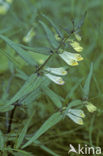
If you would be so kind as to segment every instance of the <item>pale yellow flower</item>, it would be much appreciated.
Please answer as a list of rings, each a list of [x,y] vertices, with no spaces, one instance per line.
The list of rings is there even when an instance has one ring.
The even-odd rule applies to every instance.
[[[66,75],[67,73],[67,71],[62,67],[57,68],[53,68],[47,67],[45,70],[51,73],[58,75]]]
[[[23,41],[27,43],[30,42],[35,35],[36,34],[34,30],[33,29],[32,27],[30,30],[26,35],[25,37],[24,35]]]
[[[80,109],[69,109],[66,115],[76,123],[80,125],[83,125],[83,119],[81,119],[85,117],[85,116],[84,112]]]
[[[72,40],[71,39],[70,44],[73,48],[75,51],[80,52],[83,50],[83,47],[80,46],[79,42],[77,42]]]
[[[79,117],[73,115],[69,113],[68,112],[67,116],[76,123],[80,125],[81,125],[85,124],[83,123],[83,119]]]
[[[53,75],[48,73],[49,74],[45,74],[45,76],[46,76],[55,83],[59,85],[63,85],[64,83],[63,79],[61,77]]]
[[[84,118],[85,116],[84,112],[80,109],[70,109],[67,111],[79,117]]]
[[[73,66],[78,65],[78,61],[84,60],[83,59],[83,58],[80,54],[68,52],[66,51],[65,51],[61,54],[58,55],[69,65]]]
[[[88,111],[92,113],[93,112],[97,110],[96,105],[95,107],[92,103],[88,102],[87,101],[86,107],[88,110]]]

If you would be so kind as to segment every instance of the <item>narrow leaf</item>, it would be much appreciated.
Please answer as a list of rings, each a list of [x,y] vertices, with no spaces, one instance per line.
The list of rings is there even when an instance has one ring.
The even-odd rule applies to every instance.
[[[44,79],[45,78],[39,77],[35,74],[32,74],[27,80],[21,88],[13,97],[8,103],[7,105],[11,105],[12,104],[21,98],[22,98],[34,90],[38,88]]]
[[[29,55],[31,54],[25,51],[15,43],[6,37],[2,35],[0,35],[0,38],[5,41],[8,45],[16,51],[18,55],[22,57],[27,63],[33,66],[37,64],[34,59],[31,59],[33,58]]]
[[[17,148],[18,149],[21,145],[26,134],[26,133],[31,121],[34,114],[34,111],[29,118],[26,122],[26,123],[19,136],[17,140],[17,142],[15,146],[15,148]]]
[[[12,105],[8,107],[8,105],[4,105],[0,106],[0,112],[4,112],[11,111],[12,110],[14,106]]]
[[[60,156],[54,152],[50,149],[44,145],[39,141],[38,140],[33,143],[35,143],[39,146],[41,146],[39,147],[53,156]]]
[[[56,107],[61,108],[62,106],[62,104],[58,95],[53,91],[49,88],[47,87],[43,88],[42,88],[44,93],[49,96],[49,97],[53,102],[56,106]]]
[[[87,14],[87,11],[85,11],[79,22],[80,23],[76,26],[76,30],[79,31],[84,22],[85,19]]]
[[[4,137],[0,129],[0,150],[3,150],[4,146]]]
[[[71,89],[69,93],[68,91],[68,93],[65,100],[66,102],[67,99],[72,97],[75,91],[81,83],[83,79],[80,79]]]
[[[29,141],[22,146],[22,148],[24,148],[28,146],[37,139],[43,134],[50,128],[52,127],[60,121],[63,117],[63,116],[60,112],[56,112],[58,113],[54,113],[49,119],[47,119],[44,123],[34,135]]]
[[[33,51],[31,52],[39,53],[47,55],[51,55],[50,54],[51,49],[46,47],[31,47],[20,44],[18,44],[19,46],[26,50]]]
[[[83,99],[87,99],[89,95],[90,87],[90,85],[93,73],[93,63],[91,63],[90,71],[86,80],[85,83],[83,90]]]
[[[45,31],[48,39],[51,45],[55,48],[57,48],[59,44],[58,43],[55,39],[54,35],[45,23],[41,21],[38,22],[41,24]]]
[[[20,156],[32,156],[34,155],[29,152],[27,152],[23,150],[13,148],[7,147],[9,148],[6,148],[3,150],[8,151],[13,154],[12,152],[15,151],[17,153],[18,152],[17,156],[19,155]]]
[[[63,36],[61,32],[54,22],[47,16],[43,14],[42,16],[47,19],[52,26],[53,26],[57,33],[60,37],[64,37]]]

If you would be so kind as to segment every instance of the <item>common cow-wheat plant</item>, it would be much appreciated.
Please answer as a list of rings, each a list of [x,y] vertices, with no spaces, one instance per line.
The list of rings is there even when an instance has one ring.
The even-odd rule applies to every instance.
[[[58,24],[51,19],[49,15],[43,14],[40,10],[40,3],[36,1],[38,9],[33,10],[33,0],[31,3],[24,1],[0,0],[0,17],[3,21],[0,27],[0,41],[1,47],[0,49],[1,57],[3,60],[3,69],[0,68],[0,73],[8,73],[7,81],[6,79],[1,86],[3,86],[0,92],[1,99],[0,100],[0,108],[1,118],[4,120],[1,122],[0,135],[0,151],[1,156],[13,155],[17,156],[18,155],[26,156],[24,155],[34,155],[36,151],[32,151],[32,147],[34,150],[39,147],[48,153],[55,156],[59,156],[57,153],[44,144],[48,142],[47,138],[52,137],[53,134],[49,134],[49,129],[58,128],[54,126],[60,123],[73,124],[73,126],[82,126],[86,121],[86,114],[95,112],[98,108],[89,100],[90,85],[93,74],[93,63],[91,63],[89,72],[87,76],[86,75],[86,80],[83,85],[84,77],[79,76],[77,80],[76,72],[79,70],[79,65],[81,65],[86,58],[83,51],[85,49],[81,45],[82,38],[80,34],[81,27],[85,19],[85,15],[83,15],[80,21],[76,23],[72,22],[71,28],[62,26],[61,27],[62,23]],[[76,90],[76,89],[80,90],[80,86],[82,91],[82,97],[79,92],[77,98],[72,96]],[[21,15],[19,8],[21,6],[28,10],[23,10]],[[9,25],[5,28],[5,24]],[[6,20],[11,22],[6,23]],[[58,133],[61,131],[59,128]],[[63,136],[58,136],[58,138]],[[71,82],[68,80],[71,79]],[[70,129],[66,130],[69,131]]]

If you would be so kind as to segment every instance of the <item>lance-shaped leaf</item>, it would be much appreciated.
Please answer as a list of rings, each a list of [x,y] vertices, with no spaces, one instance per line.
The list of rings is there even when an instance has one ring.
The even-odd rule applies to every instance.
[[[1,131],[0,132],[0,150],[3,150],[4,146],[4,137]]]
[[[0,34],[7,33],[7,32],[12,30],[13,29],[12,26],[8,26],[8,27],[0,30]]]
[[[61,32],[55,23],[47,16],[43,14],[42,16],[46,19],[48,20],[48,21],[53,27],[56,31],[59,36],[62,37],[63,37],[62,33]]]
[[[8,103],[7,105],[11,105],[12,104],[21,98],[22,98],[34,90],[38,88],[44,79],[44,77],[39,77],[35,74],[32,74],[24,84],[21,88],[13,97]]]
[[[49,129],[59,122],[63,117],[63,116],[60,112],[56,112],[58,113],[54,113],[50,118],[49,116],[49,120],[48,118],[44,123],[34,135],[29,141],[22,146],[22,148],[24,148],[28,146],[33,142],[36,140]]]
[[[10,148],[11,147],[7,147],[3,150],[8,151],[15,156],[19,156],[17,155],[22,156],[32,156],[34,155],[30,152],[25,151],[20,149]],[[4,155],[6,156],[6,154]]]
[[[20,79],[27,80],[28,79],[28,75],[20,69],[17,69],[17,73],[18,72],[16,75],[15,73],[16,77],[22,78]]]
[[[62,106],[62,102],[61,104],[60,98],[56,93],[49,88],[47,87],[44,88],[42,87],[44,93],[49,96],[49,97],[53,102],[56,106],[56,107],[61,108]]]
[[[90,89],[90,85],[93,73],[93,63],[91,63],[90,71],[86,80],[85,83],[83,90],[83,99],[88,99]]]
[[[33,60],[31,56],[29,52],[28,54],[28,52],[24,50],[15,43],[6,37],[2,35],[0,35],[0,38],[5,41],[8,45],[16,51],[18,55],[22,57],[29,65],[35,66],[37,64],[34,59]]]
[[[39,87],[35,90],[34,91],[29,93],[24,99],[21,99],[21,103],[26,105],[31,106],[28,104],[31,104],[36,98],[40,97],[41,93],[42,95],[41,87],[44,88],[50,84],[50,82],[49,80],[48,82],[46,78],[43,82],[44,83],[41,83],[40,87]]]
[[[13,105],[10,105],[8,108],[8,105],[4,105],[0,106],[0,112],[4,112],[11,111],[13,109]]]
[[[73,96],[73,95],[75,91],[79,86],[83,80],[83,79],[82,77],[79,81],[78,79],[78,83],[77,81],[76,83],[71,89],[66,96],[65,101],[66,101]]]
[[[51,49],[47,47],[31,47],[20,44],[18,44],[19,46],[26,50],[33,51],[31,52],[38,53],[46,55],[50,55],[51,53],[50,54]]]
[[[85,11],[78,24],[77,26],[76,24],[76,31],[80,31],[80,29],[83,24],[87,14],[87,11]]]
[[[41,24],[45,31],[48,39],[51,45],[55,48],[57,48],[59,45],[57,41],[55,39],[54,35],[45,23],[41,21],[38,22]]]
[[[17,139],[17,141],[15,147],[15,148],[19,148],[21,145],[23,141],[26,134],[26,133],[31,121],[34,114],[34,111],[29,118],[26,122],[26,123],[19,136]]]
[[[38,145],[39,147],[53,156],[61,156],[57,154],[53,151],[41,143],[40,141],[36,140],[34,143]]]

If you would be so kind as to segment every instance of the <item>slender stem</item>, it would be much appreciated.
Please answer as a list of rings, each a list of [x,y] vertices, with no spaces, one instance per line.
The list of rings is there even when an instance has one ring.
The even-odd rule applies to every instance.
[[[11,132],[11,128],[12,124],[15,111],[17,106],[15,105],[12,111],[11,111],[9,123],[7,133],[10,133]]]
[[[17,105],[15,105],[12,111],[11,111],[9,123],[7,133],[9,134],[11,131],[12,124],[15,112]],[[7,146],[12,144],[11,143],[10,141],[7,141]],[[10,154],[7,155],[10,156]]]
[[[58,47],[55,51],[55,52],[52,53],[47,59],[35,72],[36,74],[38,72],[48,63],[52,56],[55,56],[52,54],[55,54],[60,48],[63,43],[66,39],[64,38],[62,38],[61,42]]]
[[[9,112],[6,112],[5,117],[6,115],[6,129],[8,129],[9,121]]]
[[[35,73],[39,72],[46,64],[50,59],[53,55],[52,53],[43,64],[35,71]]]

